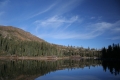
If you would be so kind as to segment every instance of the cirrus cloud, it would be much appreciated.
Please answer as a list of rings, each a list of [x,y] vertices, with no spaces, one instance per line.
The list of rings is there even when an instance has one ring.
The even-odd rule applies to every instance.
[[[50,31],[43,33],[39,34],[38,37],[44,37],[42,38],[46,37],[58,39],[92,39],[97,37],[101,35],[107,34],[111,35],[109,34],[114,34],[113,32],[119,31],[119,26],[118,28],[119,23],[118,22],[120,21],[118,21],[114,23],[103,22],[88,24],[86,24],[82,30],[81,29],[83,27],[77,29],[79,29],[82,31],[77,32],[76,30],[68,31],[64,30],[66,29],[70,29],[68,28],[70,27],[72,23],[77,22],[75,21],[79,20],[78,16],[75,16],[69,19],[63,18],[57,17],[59,16],[55,16],[53,17],[43,21],[37,21],[35,22],[37,26],[36,30],[37,29],[39,32],[39,28],[45,28],[47,30],[49,27],[50,29]],[[108,38],[113,40],[114,40],[119,38],[118,35],[116,39],[114,36],[114,39],[112,38]],[[68,24],[67,28],[63,28],[63,26],[66,24]],[[55,29],[56,29],[56,31],[52,30]],[[74,26],[73,24],[72,26]]]

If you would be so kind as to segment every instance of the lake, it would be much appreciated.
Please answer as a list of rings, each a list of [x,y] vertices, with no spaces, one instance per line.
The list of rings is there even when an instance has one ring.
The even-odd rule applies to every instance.
[[[0,80],[108,80],[120,80],[120,61],[111,61],[103,60],[105,61],[99,60],[89,59],[71,60],[67,60],[67,59],[65,60],[0,60]]]

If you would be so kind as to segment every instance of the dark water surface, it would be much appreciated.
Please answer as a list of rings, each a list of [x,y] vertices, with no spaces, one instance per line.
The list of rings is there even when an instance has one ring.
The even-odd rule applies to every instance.
[[[83,59],[79,60],[49,60],[45,61],[29,60],[0,60],[0,80],[120,80],[120,73],[119,75],[120,69],[120,61],[104,61],[100,60],[86,59]]]

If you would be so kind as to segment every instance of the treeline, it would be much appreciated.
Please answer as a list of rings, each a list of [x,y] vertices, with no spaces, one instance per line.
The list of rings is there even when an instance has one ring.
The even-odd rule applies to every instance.
[[[5,38],[0,35],[0,55],[15,56],[55,56],[59,57],[72,56],[88,57],[99,57],[101,56],[100,51],[93,49],[89,49],[91,48],[86,49],[82,47],[68,46],[63,46],[52,44],[45,42],[29,41],[23,41],[14,39],[7,37]]]
[[[114,45],[109,45],[108,48],[105,48],[105,46],[102,50],[102,58],[111,58],[120,59],[120,45],[118,44],[112,44]]]
[[[58,51],[56,47],[45,42],[41,42],[40,44],[40,42],[32,41],[20,41],[6,38],[0,37],[0,54],[3,55],[7,55],[22,56],[45,56],[54,55],[58,55],[59,57],[59,54],[57,54],[57,50]]]

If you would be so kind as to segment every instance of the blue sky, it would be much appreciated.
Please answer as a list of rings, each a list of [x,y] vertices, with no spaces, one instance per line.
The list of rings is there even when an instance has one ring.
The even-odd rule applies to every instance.
[[[107,47],[109,45],[115,43],[120,43],[120,0],[0,0],[0,25],[4,25],[8,26],[8,25],[20,28],[26,31],[31,33],[36,36],[45,40],[48,42],[63,45],[70,45],[83,47],[87,48],[88,46],[91,48],[97,48],[99,49],[105,46]]]

